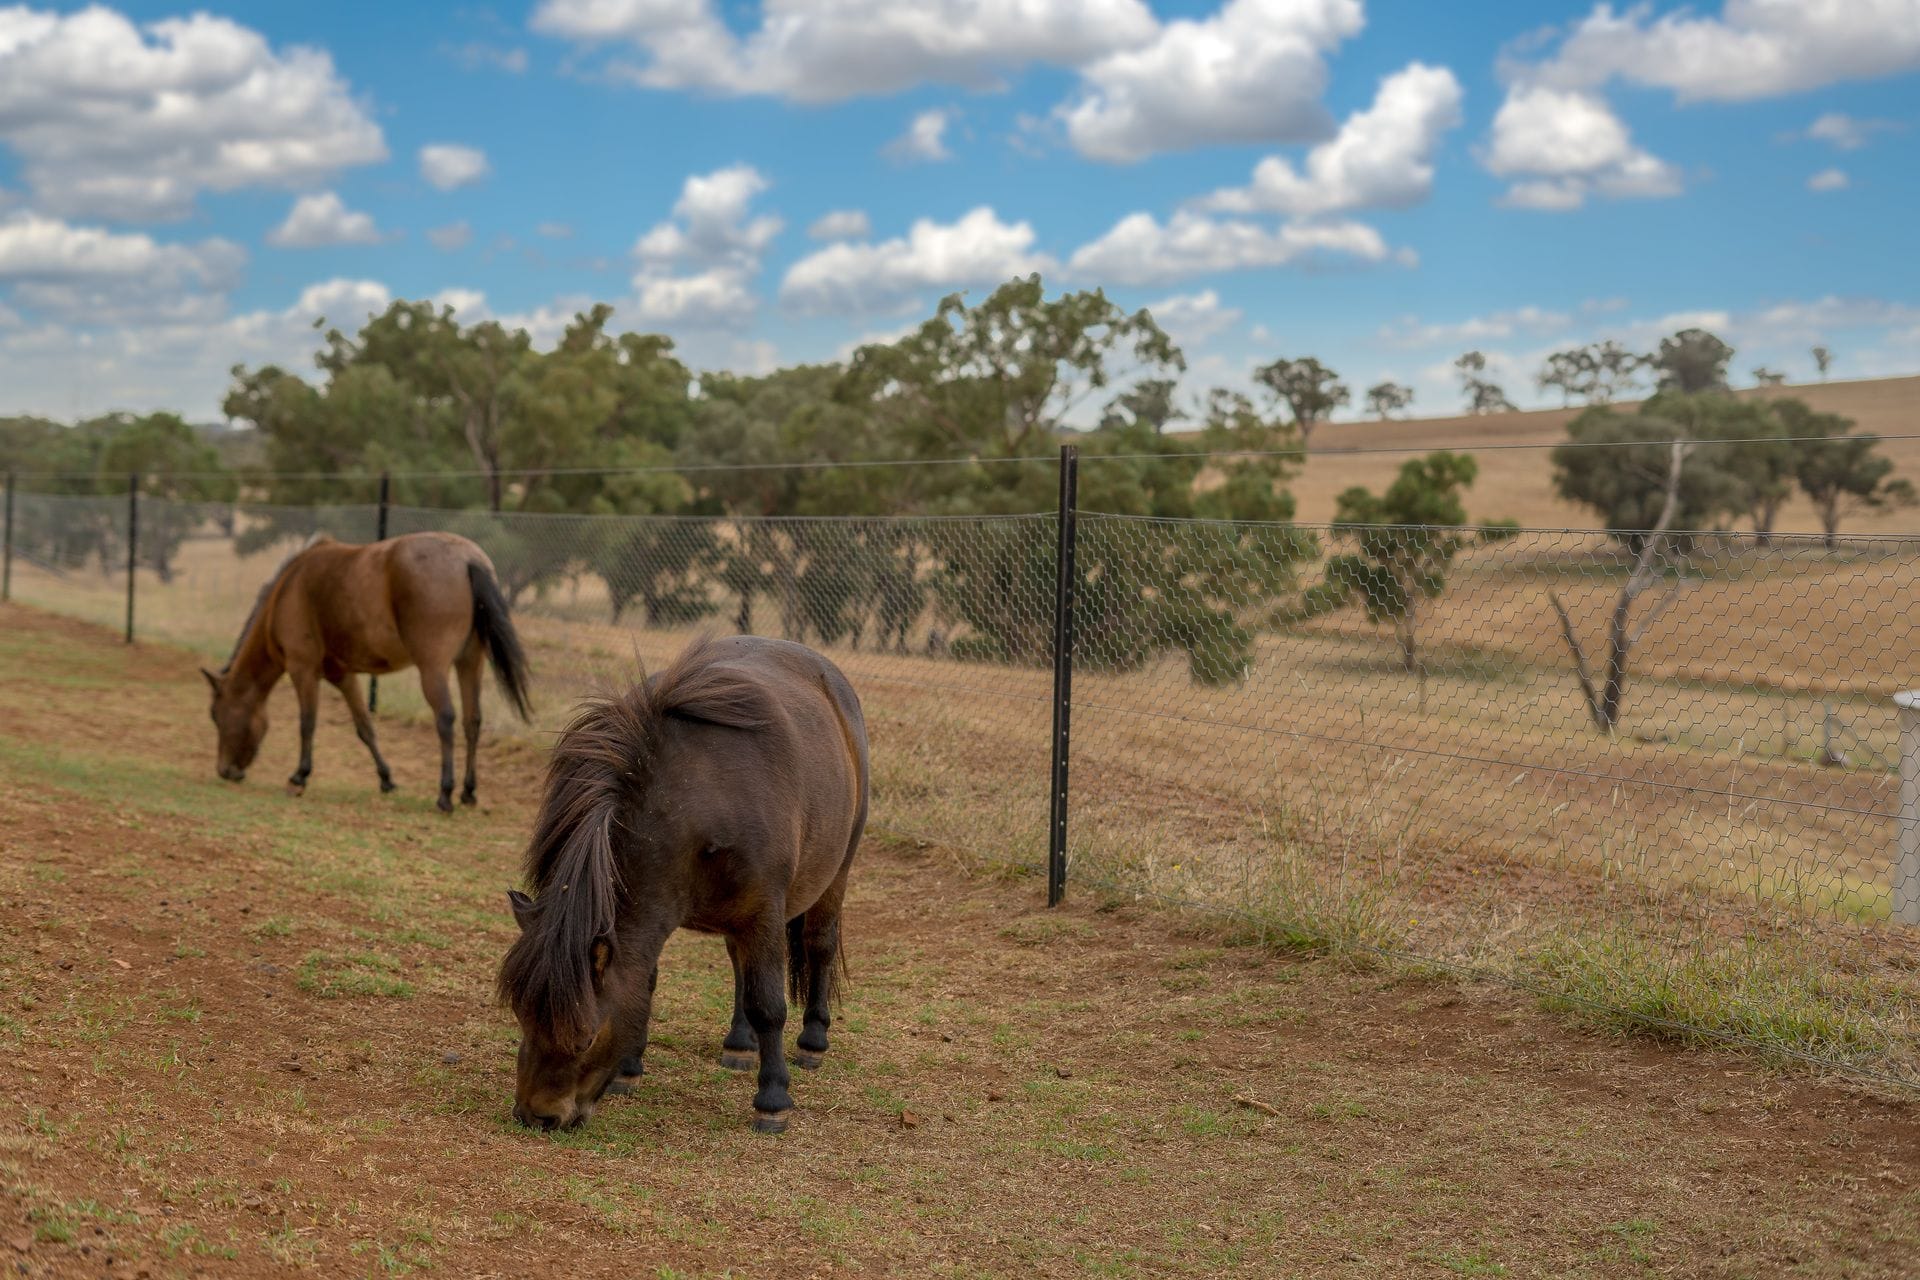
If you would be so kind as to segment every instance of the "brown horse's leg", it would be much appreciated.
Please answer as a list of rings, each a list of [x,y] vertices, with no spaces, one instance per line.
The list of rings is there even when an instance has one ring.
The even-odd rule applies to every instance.
[[[467,806],[477,803],[477,755],[482,723],[481,680],[486,650],[477,640],[471,640],[456,661],[455,668],[461,697],[466,751],[466,766],[460,801]]]
[[[754,1130],[764,1133],[781,1133],[787,1129],[793,1101],[789,1091],[791,1081],[782,1041],[786,1015],[786,941],[784,925],[778,910],[766,913],[750,934],[740,938],[744,1009],[759,1049],[758,1087],[753,1103],[755,1113]]]
[[[734,978],[734,1000],[731,1026],[723,1042],[719,1062],[724,1069],[743,1072],[755,1070],[758,1064],[758,1042],[745,1010],[744,995],[744,977],[739,945],[729,937],[726,943]]]
[[[454,777],[454,728],[455,714],[446,669],[434,669],[423,665],[420,669],[420,682],[425,699],[434,712],[436,730],[440,741],[442,762],[437,807],[443,812],[451,812],[453,808],[452,796]]]
[[[287,789],[290,795],[301,796],[312,771],[312,747],[317,718],[319,672],[310,668],[292,669],[289,674],[299,702],[300,740],[300,756],[296,771],[288,778]]]
[[[389,768],[377,746],[374,725],[362,695],[357,675],[349,671],[336,684],[345,700],[353,720],[357,735],[369,751],[376,767],[382,793],[387,793],[395,789]]]
[[[828,1033],[832,1021],[831,1006],[838,978],[841,912],[847,874],[846,868],[812,908],[789,924],[790,963],[795,968],[794,988],[804,992],[806,1001],[802,1028],[793,1057],[794,1065],[811,1070],[819,1067],[829,1046]]]

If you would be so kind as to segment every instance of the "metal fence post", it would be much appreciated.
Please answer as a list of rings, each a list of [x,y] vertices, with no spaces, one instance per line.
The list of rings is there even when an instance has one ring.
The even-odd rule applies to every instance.
[[[139,476],[137,472],[128,475],[128,536],[125,641],[128,645],[134,642],[136,572],[138,548],[138,492]]]
[[[1053,732],[1050,794],[1051,810],[1047,872],[1047,906],[1057,906],[1065,894],[1070,746],[1071,683],[1074,651],[1074,620],[1076,597],[1077,469],[1077,446],[1062,445],[1059,467],[1059,496],[1056,565],[1056,592],[1054,626]]]
[[[376,541],[383,541],[387,538],[390,491],[390,472],[382,471],[379,481],[377,513],[376,520]],[[369,681],[368,704],[369,715],[377,712],[378,702],[378,675],[370,675]]]
[[[11,573],[13,554],[14,520],[16,480],[15,474],[10,470],[6,475],[4,505],[4,533],[0,540],[4,547],[0,552],[0,603],[10,601]]]

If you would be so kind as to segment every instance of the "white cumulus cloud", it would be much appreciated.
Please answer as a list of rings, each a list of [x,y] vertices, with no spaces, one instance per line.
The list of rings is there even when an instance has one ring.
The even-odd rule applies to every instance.
[[[1672,166],[1633,144],[1629,131],[1604,100],[1589,93],[1525,85],[1510,91],[1495,117],[1483,163],[1494,175],[1515,180],[1504,200],[1510,205],[1545,210],[1577,209],[1591,193],[1611,197],[1657,197],[1678,194],[1681,177]]]
[[[243,248],[218,237],[190,245],[158,242],[146,234],[113,232],[24,211],[0,218],[0,286],[8,287],[11,304],[27,313],[62,319],[112,323],[170,317],[186,320],[220,314],[247,258]]]
[[[1076,250],[1067,265],[1075,278],[1097,284],[1140,284],[1171,281],[1201,275],[1284,266],[1301,260],[1343,257],[1378,263],[1391,255],[1376,229],[1353,221],[1288,223],[1274,228],[1243,220],[1222,220],[1184,209],[1163,224],[1144,211],[1126,216],[1104,235]]]
[[[862,239],[870,238],[872,233],[870,219],[863,210],[835,210],[822,215],[808,229],[807,233],[811,239],[827,241]]]
[[[483,150],[456,144],[431,144],[420,148],[418,159],[420,173],[427,182],[438,190],[447,191],[477,182],[489,173],[489,162]]]
[[[367,213],[350,210],[336,193],[330,191],[299,197],[285,220],[267,235],[268,242],[281,247],[320,247],[355,244],[376,244],[382,239],[372,217]]]
[[[21,174],[37,205],[47,212],[132,220],[184,218],[201,191],[313,186],[345,168],[379,162],[388,156],[382,133],[323,51],[297,46],[275,51],[256,30],[205,13],[138,26],[118,12],[96,6],[65,14],[25,7],[0,8],[0,141],[19,158]]]
[[[927,81],[987,89],[1004,76],[1034,64],[1074,66],[1152,38],[1158,25],[1142,0],[875,0],[763,0],[758,25],[740,36],[730,28],[713,0],[543,0],[532,16],[534,30],[592,46],[629,46],[641,55],[638,63],[614,59],[607,71],[645,87],[779,96],[793,101],[820,102],[896,92]]]
[[[804,313],[871,313],[914,304],[926,291],[972,285],[997,285],[1012,277],[1050,269],[1053,261],[1035,250],[1035,232],[1028,222],[1004,223],[991,208],[981,205],[950,224],[923,218],[914,222],[907,235],[878,242],[844,242],[828,245],[792,264],[782,281],[781,300]]]
[[[1273,155],[1259,162],[1247,187],[1222,190],[1202,202],[1203,207],[1238,213],[1273,212],[1302,216],[1417,203],[1430,193],[1434,175],[1433,156],[1446,132],[1460,123],[1462,90],[1449,69],[1415,63],[1383,79],[1372,106],[1346,120],[1334,138],[1311,149],[1300,172],[1287,159]]]
[[[904,133],[886,146],[885,153],[893,159],[904,162],[939,162],[952,159],[952,153],[945,142],[945,135],[956,114],[948,109],[935,108],[922,112],[913,117]]]
[[[1245,317],[1241,309],[1224,305],[1216,290],[1208,289],[1197,293],[1174,295],[1149,303],[1146,309],[1160,326],[1184,349],[1198,348],[1236,325]]]
[[[738,326],[751,318],[759,304],[752,285],[764,252],[784,226],[775,215],[753,215],[751,205],[770,185],[765,176],[751,166],[738,165],[687,178],[670,217],[641,235],[633,250],[641,265],[633,280],[636,314],[648,324],[717,328]]]
[[[1636,4],[1621,11],[1602,3],[1570,30],[1550,58],[1521,67],[1509,59],[1509,74],[1562,89],[1595,90],[1615,80],[1671,90],[1680,101],[1746,101],[1805,91],[1840,82],[1896,74],[1920,68],[1920,0],[1725,0],[1716,16],[1681,7],[1655,17],[1651,4]]]
[[[1844,171],[1837,168],[1829,168],[1818,172],[1809,177],[1806,185],[1810,191],[1820,193],[1844,190],[1850,185],[1850,179]]]
[[[1081,91],[1055,111],[1072,145],[1089,158],[1118,162],[1134,161],[1159,152],[1210,144],[1311,141],[1329,132],[1332,124],[1320,100],[1328,78],[1324,55],[1360,30],[1365,20],[1359,0],[1229,0],[1217,13],[1200,20],[1179,19],[1160,26],[1151,39],[1116,51],[1083,69]]]

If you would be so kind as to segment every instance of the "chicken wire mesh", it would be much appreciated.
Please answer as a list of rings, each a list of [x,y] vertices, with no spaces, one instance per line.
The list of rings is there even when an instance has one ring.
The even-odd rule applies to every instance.
[[[1916,681],[1916,632],[1905,611],[1920,575],[1920,539],[1678,534],[1647,540],[1585,531],[1334,526],[1078,514],[1069,891],[1173,901],[1222,912],[1258,934],[1305,946],[1374,949],[1498,976],[1642,1023],[1744,1040],[1918,1085],[1915,934],[1898,919],[1920,906],[1920,861],[1900,854],[1920,798],[1903,803],[1900,692]],[[739,631],[788,636],[829,652],[863,694],[874,742],[874,827],[1033,867],[1047,850],[1057,520],[1054,513],[982,517],[634,517],[475,512],[392,506],[388,534],[440,530],[473,538],[490,555],[534,664],[539,729],[558,725],[579,693],[663,664],[698,633]],[[380,508],[181,503],[143,497],[135,566],[140,633],[224,654],[264,581],[312,533],[371,541]],[[16,495],[13,598],[117,627],[126,591],[126,496]],[[383,681],[383,712],[420,708],[411,678]]]

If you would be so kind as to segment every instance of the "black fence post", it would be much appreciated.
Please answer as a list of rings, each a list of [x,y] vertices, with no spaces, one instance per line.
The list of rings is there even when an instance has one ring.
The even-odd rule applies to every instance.
[[[1051,773],[1051,811],[1047,873],[1047,906],[1057,906],[1065,895],[1070,745],[1071,684],[1074,653],[1074,619],[1076,598],[1077,468],[1077,446],[1063,444],[1060,455],[1056,594],[1054,624],[1053,739]]]
[[[382,471],[379,481],[377,513],[376,520],[376,541],[383,541],[387,538],[390,491],[390,472]],[[368,708],[369,714],[377,712],[378,700],[378,675],[370,675],[369,681]]]
[[[136,572],[138,548],[138,473],[130,473],[128,479],[128,537],[125,642],[131,645],[134,641]]]
[[[4,549],[0,553],[0,603],[10,601],[11,573],[13,554],[14,522],[16,477],[13,471],[6,473],[4,505],[4,534],[0,541]]]

